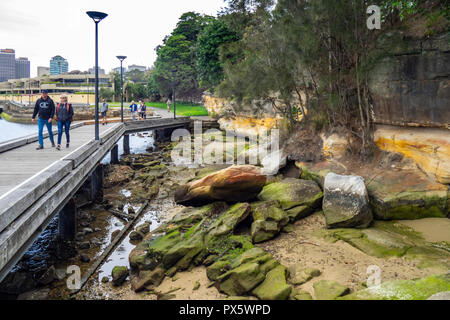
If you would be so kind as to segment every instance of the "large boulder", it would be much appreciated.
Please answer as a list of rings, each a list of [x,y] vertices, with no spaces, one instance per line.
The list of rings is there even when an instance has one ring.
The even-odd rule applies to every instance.
[[[369,204],[369,199],[366,187],[363,178],[359,176],[350,176],[338,175],[334,173],[328,173],[325,179],[324,188],[323,208],[328,228],[365,228],[372,222],[373,218]]]
[[[259,194],[266,182],[266,176],[261,173],[260,169],[254,166],[244,165],[242,166],[233,166],[211,174],[199,180],[193,181],[178,188],[175,194],[175,199],[176,203],[188,206],[198,206],[217,201],[240,202],[252,200]]]
[[[373,177],[367,185],[371,205],[375,219],[380,220],[409,220],[427,218],[445,218],[448,214],[449,206],[448,199],[449,195],[447,186],[433,181],[423,174],[414,170],[398,172],[390,170],[386,170],[381,174]]]
[[[287,213],[281,209],[278,201],[272,200],[273,201],[268,201],[252,203],[251,206],[253,221],[251,228],[252,239],[254,243],[259,243],[273,238],[280,233],[281,229],[289,223],[289,217]]]
[[[292,178],[287,178],[281,181],[271,183],[264,187],[258,197],[261,201],[279,200],[282,209],[288,211],[301,206],[306,207],[306,211],[310,213],[319,206],[322,200],[323,196],[322,190],[319,187],[314,181],[304,180]],[[303,211],[303,217],[306,213]]]

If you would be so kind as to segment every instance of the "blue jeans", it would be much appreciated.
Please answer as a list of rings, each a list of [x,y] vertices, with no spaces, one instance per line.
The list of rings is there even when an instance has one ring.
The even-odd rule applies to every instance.
[[[59,121],[57,122],[58,126],[58,146],[59,144],[60,146],[63,133],[63,126],[65,131],[66,139],[67,143],[70,143],[70,136],[69,132],[70,130],[70,126],[71,122],[68,120],[66,121]]]
[[[54,140],[52,130],[52,125],[51,121],[49,124],[48,120],[40,119],[39,117],[38,122],[38,138],[40,146],[43,146],[43,132],[44,124],[47,128],[48,132],[51,143],[54,143]]]

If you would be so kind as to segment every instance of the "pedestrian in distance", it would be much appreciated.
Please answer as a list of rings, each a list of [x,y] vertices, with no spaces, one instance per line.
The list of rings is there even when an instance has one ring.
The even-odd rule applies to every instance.
[[[43,134],[43,129],[46,125],[49,136],[50,141],[53,147],[55,147],[54,139],[52,129],[52,124],[53,118],[55,114],[55,105],[52,99],[48,95],[48,91],[44,89],[42,92],[42,96],[36,102],[34,110],[32,117],[32,121],[34,124],[36,116],[38,116],[38,137],[39,145],[36,150],[40,150],[44,149]]]
[[[100,110],[102,117],[102,125],[107,125],[107,114],[109,107],[109,106],[105,99],[103,99],[103,102]]]
[[[169,98],[167,101],[167,111],[170,112],[171,99]]]
[[[132,101],[130,106],[130,110],[132,118],[132,121],[136,121],[137,106],[135,102],[133,101]]]
[[[138,112],[139,110],[139,118],[142,120],[146,119],[146,108],[145,103],[144,103],[141,101],[139,101]]]
[[[60,103],[58,103],[56,110],[56,117],[58,128],[58,143],[56,149],[61,151],[61,142],[63,133],[63,129],[66,136],[66,148],[69,148],[70,142],[70,125],[73,119],[74,112],[72,105],[68,101],[67,96],[63,95],[60,98]]]

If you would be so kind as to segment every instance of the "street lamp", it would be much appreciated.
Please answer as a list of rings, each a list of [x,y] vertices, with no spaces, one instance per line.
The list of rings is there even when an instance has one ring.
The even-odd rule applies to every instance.
[[[120,60],[120,64],[121,82],[121,87],[120,85],[121,93],[121,120],[122,124],[124,122],[123,109],[123,69],[122,65],[123,61],[128,57],[125,56],[118,56],[116,57]]]
[[[175,89],[176,84],[175,81],[175,74],[177,70],[173,69],[172,68],[173,82],[173,91],[172,96],[174,111],[174,119],[176,119],[176,106]]]
[[[105,13],[93,11],[89,11],[85,13],[91,18],[92,18],[95,23],[95,140],[99,140],[99,128],[98,107],[99,103],[98,90],[98,82],[99,84],[98,75],[98,23],[106,17],[107,17],[107,14]]]

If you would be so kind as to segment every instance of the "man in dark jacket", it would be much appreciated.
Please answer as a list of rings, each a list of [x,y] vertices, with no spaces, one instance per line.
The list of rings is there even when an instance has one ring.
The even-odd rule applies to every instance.
[[[66,148],[69,148],[70,140],[70,125],[72,121],[74,113],[72,105],[67,101],[67,96],[63,95],[61,97],[61,101],[58,105],[56,109],[56,115],[58,126],[58,141],[57,150],[61,150],[61,141],[63,133],[63,127],[65,132],[66,138]]]
[[[43,150],[43,129],[44,125],[47,126],[49,137],[53,148],[55,145],[52,130],[52,121],[55,114],[55,106],[53,101],[48,95],[48,90],[42,90],[42,97],[36,102],[32,118],[33,123],[37,115],[39,115],[38,118],[39,148],[38,146],[37,150]]]

